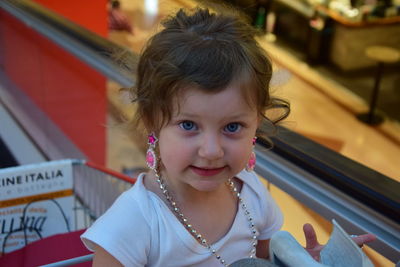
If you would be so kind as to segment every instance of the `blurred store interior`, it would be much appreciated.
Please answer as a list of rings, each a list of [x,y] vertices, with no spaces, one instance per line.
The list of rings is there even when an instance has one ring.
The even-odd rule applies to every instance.
[[[148,38],[160,28],[159,24],[162,19],[181,8],[190,8],[200,5],[214,7],[215,1],[175,0],[119,0],[119,8],[129,25],[110,25],[109,18],[112,2],[105,0],[96,1],[24,0],[16,4],[5,0],[0,6],[0,168],[62,158],[81,157],[134,177],[145,169],[144,152],[146,143],[141,135],[126,131],[123,122],[130,119],[135,110],[126,91],[120,89],[134,83],[134,76],[126,71],[134,69],[134,63]],[[302,147],[303,138],[313,144],[303,150],[328,161],[327,165],[336,164],[341,168],[337,177],[356,177],[358,182],[376,195],[382,194],[383,206],[386,198],[393,202],[388,222],[399,234],[400,191],[400,0],[225,0],[225,4],[238,9],[248,16],[249,22],[259,30],[258,41],[268,53],[274,64],[274,72],[271,84],[274,94],[290,101],[292,109],[290,116],[283,122],[280,134],[298,138],[298,147]],[[321,242],[327,241],[332,225],[324,214],[319,212],[264,177],[266,184],[281,207],[285,216],[284,229],[293,233],[303,243],[302,226],[305,222],[315,223]],[[125,68],[107,61],[114,60],[98,47],[109,48],[109,52],[130,50],[133,64]],[[376,266],[393,266],[396,256],[388,256],[375,248],[363,249]],[[40,8],[45,15],[23,16],[31,9]],[[58,23],[46,25],[45,14]],[[390,253],[399,253],[400,243],[395,243],[398,247],[391,247]],[[78,39],[86,35],[81,49]]]

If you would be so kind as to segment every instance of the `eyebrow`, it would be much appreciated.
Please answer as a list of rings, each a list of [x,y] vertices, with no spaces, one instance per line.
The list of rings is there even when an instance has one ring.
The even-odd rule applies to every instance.
[[[183,113],[175,114],[175,116],[180,117],[199,117],[198,115],[190,113],[185,112]]]
[[[248,113],[240,113],[232,116],[228,116],[229,120],[236,120],[240,119],[244,117],[248,117],[251,115]],[[200,117],[199,115],[185,112],[175,115],[178,117],[183,117],[196,118]]]

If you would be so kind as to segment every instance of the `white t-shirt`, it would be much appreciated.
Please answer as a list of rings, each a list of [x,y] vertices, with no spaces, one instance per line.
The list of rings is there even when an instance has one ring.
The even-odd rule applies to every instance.
[[[81,237],[85,245],[92,251],[95,243],[105,249],[125,266],[207,266],[222,266],[215,256],[205,247],[198,243],[194,237],[189,233],[163,201],[155,194],[144,187],[143,180],[144,174],[141,174],[133,187],[121,195],[115,202]],[[254,172],[241,171],[236,177],[243,181],[241,195],[250,212],[258,234],[257,240],[269,239],[273,234],[281,228],[283,221],[282,213],[262,183]],[[247,218],[240,206],[229,232],[212,246],[223,259],[229,264],[240,259],[249,257],[252,246],[252,235]]]

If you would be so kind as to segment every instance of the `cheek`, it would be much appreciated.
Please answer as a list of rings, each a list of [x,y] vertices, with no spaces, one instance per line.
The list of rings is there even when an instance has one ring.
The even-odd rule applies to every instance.
[[[171,147],[170,143],[166,143],[160,142],[159,147],[159,149],[161,161],[163,163],[164,167],[167,166],[171,165],[171,161],[173,161],[174,157],[173,153],[172,152],[170,147]]]
[[[191,157],[190,149],[186,143],[181,141],[182,140],[177,140],[173,138],[162,139],[160,138],[159,148],[161,160],[165,168],[170,169],[174,169],[179,168],[186,164]],[[160,140],[168,140],[167,142],[163,142]]]
[[[232,158],[235,162],[235,163],[241,167],[244,167],[247,163],[249,159],[251,153],[253,149],[253,145],[248,143],[249,142],[245,142],[240,145],[234,147],[230,152],[233,158]]]

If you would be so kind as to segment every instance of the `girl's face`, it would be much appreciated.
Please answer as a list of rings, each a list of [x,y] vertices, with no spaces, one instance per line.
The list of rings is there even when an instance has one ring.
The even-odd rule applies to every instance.
[[[244,98],[239,87],[233,85],[216,94],[208,94],[193,88],[189,89],[177,99],[170,122],[161,129],[159,136],[160,157],[163,165],[162,172],[174,190],[193,190],[207,192],[216,190],[230,178],[232,178],[244,168],[252,151],[252,141],[258,125],[258,114],[256,108],[251,108]]]

